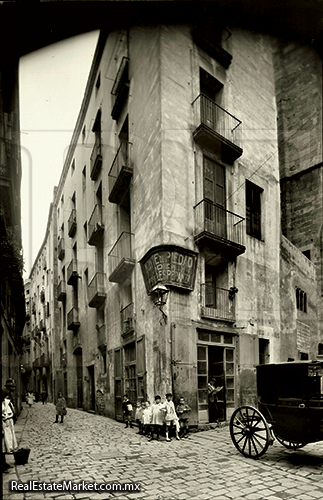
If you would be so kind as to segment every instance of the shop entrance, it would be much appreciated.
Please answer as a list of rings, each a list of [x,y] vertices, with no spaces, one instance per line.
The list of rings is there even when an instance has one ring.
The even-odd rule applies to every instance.
[[[208,384],[213,377],[215,387],[224,387],[221,391],[217,393],[217,402],[219,413],[218,417],[221,422],[227,420],[227,407],[234,407],[234,349],[223,346],[215,345],[197,345],[198,369],[198,393],[199,423],[212,422],[212,416],[209,412],[208,389]]]

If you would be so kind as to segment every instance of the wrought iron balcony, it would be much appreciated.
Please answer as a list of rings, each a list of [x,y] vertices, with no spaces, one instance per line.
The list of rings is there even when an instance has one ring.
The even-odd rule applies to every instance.
[[[201,284],[201,316],[208,318],[221,319],[234,322],[235,320],[235,293],[232,293],[232,290],[228,290],[223,288],[216,287],[208,284]]]
[[[70,285],[75,286],[75,285],[77,282],[78,278],[77,261],[76,259],[72,259],[70,263],[67,268],[67,281],[68,285]]]
[[[241,146],[242,142],[242,122],[202,93],[193,101],[194,113],[194,122],[195,128],[193,132],[193,136],[195,141],[205,147],[217,153],[221,159],[228,163],[232,163],[242,155],[243,151]]]
[[[104,225],[102,222],[102,205],[96,204],[90,218],[88,222],[88,244],[95,246],[101,243],[104,231]]]
[[[80,327],[78,309],[74,307],[68,312],[67,317],[67,329],[75,331],[76,330]]]
[[[133,234],[128,232],[122,232],[118,239],[112,248],[108,255],[109,269],[109,281],[121,284],[129,277],[135,264],[135,261],[132,257],[132,242]]]
[[[66,368],[67,364],[67,353],[61,353],[61,357],[60,362],[61,360],[61,366],[62,368]]]
[[[75,235],[77,227],[76,213],[76,209],[72,209],[71,213],[68,220],[68,234],[71,238],[72,237]]]
[[[229,257],[235,257],[245,252],[244,239],[245,235],[244,224],[244,218],[206,200],[203,200],[194,207],[195,215],[195,224],[194,237],[197,244],[201,246],[207,246],[218,252],[222,252]]]
[[[49,367],[51,363],[51,358],[50,360],[49,354],[45,353],[47,354],[42,354],[40,357],[40,366],[45,367]]]
[[[98,308],[105,300],[106,296],[104,278],[105,280],[105,273],[97,272],[92,279],[88,285],[88,289],[89,307]]]
[[[63,302],[66,298],[66,284],[65,280],[61,280],[57,287],[57,300]]]
[[[22,336],[22,340],[24,344],[30,344],[31,342],[31,337],[30,333],[26,333]]]
[[[63,260],[65,256],[65,240],[66,239],[62,238],[59,240],[58,247],[58,258],[59,260]]]
[[[40,357],[38,357],[34,359],[33,364],[33,368],[36,369],[34,368],[39,368],[41,366],[40,363]]]
[[[97,343],[98,347],[101,347],[107,344],[106,335],[105,324],[104,324],[100,326],[97,325]]]
[[[117,120],[121,112],[123,106],[127,97],[129,90],[129,78],[128,74],[129,60],[127,57],[123,57],[119,68],[111,91],[112,99],[112,110],[111,115],[114,120]]]
[[[119,204],[128,186],[133,173],[133,168],[131,164],[131,157],[130,153],[132,144],[126,141],[122,141],[119,147],[111,167],[108,175],[109,179],[109,202]]]
[[[98,177],[101,170],[103,158],[102,157],[102,148],[101,139],[100,135],[96,135],[95,140],[94,147],[93,147],[90,159],[90,168],[91,166],[90,176],[91,180],[96,181]]]
[[[121,321],[122,335],[126,335],[134,331],[134,306],[133,302],[129,304],[126,307],[121,310]]]

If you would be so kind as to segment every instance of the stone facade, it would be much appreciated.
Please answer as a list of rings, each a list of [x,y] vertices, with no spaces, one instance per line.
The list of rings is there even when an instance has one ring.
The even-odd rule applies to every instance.
[[[60,365],[53,364],[52,376],[54,391],[63,390],[69,405],[122,419],[121,396],[126,392],[134,404],[137,398],[153,400],[155,395],[173,391],[175,400],[183,396],[191,407],[190,422],[196,425],[210,421],[207,383],[213,376],[223,389],[219,394],[220,419],[228,419],[239,403],[256,403],[255,367],[259,363],[284,361],[301,353],[314,356],[316,343],[315,322],[316,286],[313,266],[286,240],[281,241],[280,167],[277,152],[280,140],[277,131],[277,41],[272,37],[237,28],[218,32],[214,38],[188,25],[166,25],[137,26],[100,35],[81,109],[53,203],[53,224],[57,222],[57,254],[53,251],[54,293],[53,360],[61,359]],[[296,297],[292,290],[296,285],[307,292],[310,316],[296,316]],[[293,266],[298,270],[299,280],[287,281]],[[286,301],[294,312],[288,316],[281,310]],[[64,282],[67,291],[62,294],[60,286]]]

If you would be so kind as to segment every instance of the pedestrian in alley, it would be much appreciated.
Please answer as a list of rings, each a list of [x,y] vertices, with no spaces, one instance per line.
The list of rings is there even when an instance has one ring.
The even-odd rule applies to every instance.
[[[31,408],[34,402],[34,396],[32,391],[28,391],[26,395],[26,401],[29,406],[29,408]]]
[[[60,423],[63,423],[64,419],[64,416],[67,414],[66,401],[61,392],[58,392],[58,396],[56,404],[56,419],[54,422],[54,423],[58,423],[59,415],[61,418]]]
[[[41,397],[43,405],[46,403],[47,405],[47,396],[48,398],[47,391],[45,390],[43,390],[41,394]]]
[[[123,410],[124,420],[126,422],[126,426],[124,427],[128,428],[129,425],[131,429],[133,427],[132,422],[132,412],[133,408],[131,403],[128,397],[129,396],[125,394],[123,397],[122,410]]]
[[[140,400],[138,400],[135,414],[135,420],[138,426],[138,434],[142,435],[143,434],[142,415],[144,408],[144,402],[143,402]]]
[[[144,407],[142,414],[143,433],[146,437],[150,435],[152,418],[152,411],[149,400],[145,402],[143,403]]]
[[[175,406],[173,401],[173,397],[172,393],[167,393],[166,396],[166,401],[163,405],[162,408],[165,413],[166,433],[166,441],[169,442],[171,441],[169,434],[172,429],[175,428],[175,435],[177,440],[179,440],[180,439],[179,434],[179,421],[178,417],[176,413]]]
[[[176,412],[179,419],[179,423],[180,431],[179,433],[180,437],[188,438],[189,426],[188,422],[189,422],[188,414],[191,410],[191,409],[185,402],[184,398],[180,396],[179,402],[176,408]]]
[[[150,442],[153,438],[155,432],[156,434],[156,439],[159,440],[160,433],[165,420],[165,414],[162,408],[161,397],[157,394],[155,397],[155,403],[152,405],[151,410],[151,430],[149,440]]]
[[[15,417],[15,409],[10,399],[9,393],[6,389],[2,389],[2,425],[4,440],[5,449],[6,453],[12,453],[18,449],[17,441],[15,433],[14,425]]]

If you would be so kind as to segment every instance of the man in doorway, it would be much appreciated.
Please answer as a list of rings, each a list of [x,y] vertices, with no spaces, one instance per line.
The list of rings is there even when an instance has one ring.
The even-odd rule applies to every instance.
[[[209,422],[212,423],[219,423],[219,411],[217,403],[217,393],[221,391],[223,387],[215,387],[216,381],[214,378],[211,378],[208,384],[208,392],[209,414]]]

